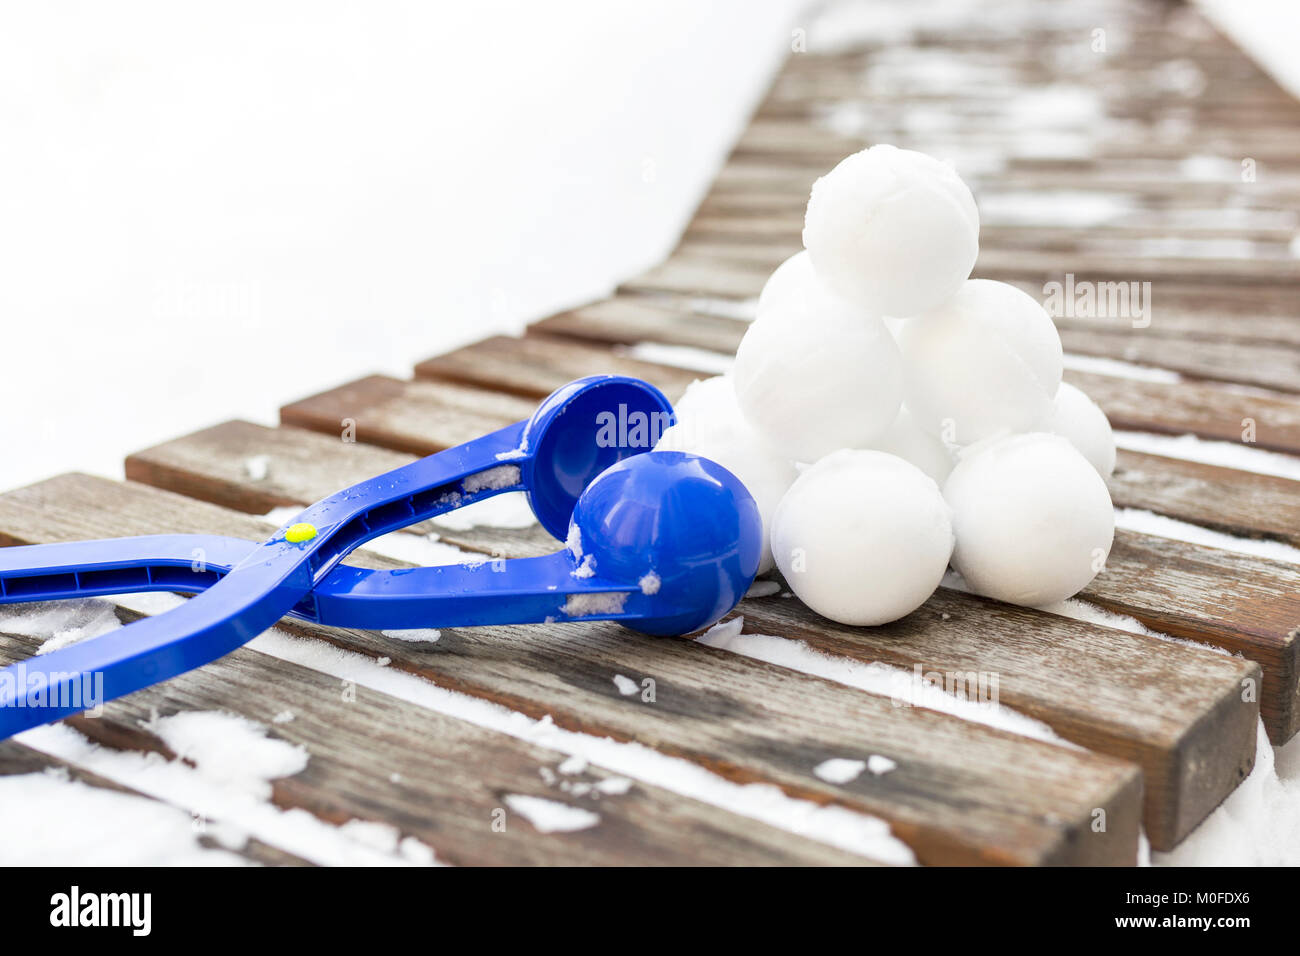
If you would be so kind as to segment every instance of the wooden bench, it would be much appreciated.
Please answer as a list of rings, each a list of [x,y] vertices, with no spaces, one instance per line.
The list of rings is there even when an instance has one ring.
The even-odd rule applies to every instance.
[[[1249,551],[1252,542],[1300,549],[1300,480],[1146,451],[1122,450],[1111,487],[1116,506],[1247,542],[1244,550],[1120,529],[1109,564],[1067,615],[1013,607],[944,588],[910,617],[882,628],[845,628],[820,619],[778,587],[746,599],[735,613],[744,623],[702,641],[647,638],[605,623],[447,630],[419,641],[289,621],[216,664],[107,706],[103,716],[0,744],[0,775],[59,769],[81,784],[205,813],[185,787],[138,781],[118,758],[151,753],[153,762],[182,763],[150,716],[216,710],[244,717],[310,754],[304,771],[274,780],[266,805],[232,820],[248,836],[233,849],[254,863],[335,862],[302,828],[349,835],[349,821],[377,822],[408,842],[367,849],[380,862],[410,861],[412,844],[454,864],[862,864],[866,863],[1133,864],[1142,828],[1156,850],[1175,848],[1252,770],[1259,718],[1276,745],[1300,731],[1300,564]],[[1300,260],[1289,252],[1300,188],[1300,107],[1188,7],[1150,2],[1094,10],[1113,46],[1095,55],[1073,15],[1051,28],[1039,16],[1014,37],[981,27],[915,25],[911,46],[869,40],[821,51],[811,30],[806,51],[793,52],[671,257],[602,300],[540,321],[519,338],[497,336],[417,364],[412,381],[373,375],[283,407],[279,428],[232,421],[130,455],[124,483],[72,473],[0,496],[0,546],[176,530],[265,538],[268,511],[300,507],[345,485],[527,416],[541,396],[574,377],[609,370],[649,379],[674,397],[733,353],[767,274],[798,246],[802,210],[811,182],[847,153],[881,140],[954,157],[978,196],[1037,196],[1028,214],[987,213],[977,274],[1015,282],[1041,298],[1045,281],[1151,281],[1153,322],[1141,328],[1116,317],[1060,319],[1071,380],[1099,401],[1117,429],[1300,455]],[[558,547],[542,530],[433,521],[357,553],[356,564],[400,568],[434,545],[511,558]],[[998,709],[913,693],[916,675],[995,677]],[[935,92],[909,85],[939,49],[961,66],[995,68],[1004,81]],[[1098,110],[1093,117],[1013,116],[1009,96],[1066,88]],[[1063,193],[1113,211],[1077,228],[1049,220]],[[1204,86],[1196,95],[1152,87],[1170,62]],[[19,632],[0,634],[4,662],[30,656],[40,639]],[[553,826],[523,810],[530,800],[567,812],[582,825]],[[1025,148],[1029,134],[1066,136],[1070,149]],[[858,775],[817,772],[835,759],[870,762]],[[112,611],[124,623],[142,612],[125,598]],[[1258,164],[1253,183],[1234,173],[1245,158]],[[968,171],[961,157],[976,147],[987,162]]]

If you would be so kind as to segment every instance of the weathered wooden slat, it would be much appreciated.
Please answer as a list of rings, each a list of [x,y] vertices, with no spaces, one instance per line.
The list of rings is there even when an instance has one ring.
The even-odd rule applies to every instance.
[[[537,322],[531,328],[537,332],[593,342],[631,345],[645,341],[693,347],[733,355],[747,327],[743,320],[690,310],[689,303],[675,300],[658,303],[650,297],[628,295],[578,308]]]
[[[425,676],[441,686],[486,698],[538,718],[549,715],[558,726],[639,743],[691,760],[738,783],[773,782],[790,795],[881,816],[924,862],[1041,863],[1132,863],[1141,811],[1141,772],[1131,763],[997,731],[921,708],[898,707],[888,699],[689,641],[648,638],[607,623],[444,630],[438,643],[427,646],[386,639],[382,635],[285,623],[287,627],[375,657],[389,657],[392,667]],[[0,533],[11,542],[155,531],[197,531],[255,537],[266,528],[255,519],[160,490],[70,475],[0,497]],[[898,763],[897,770],[833,785],[812,771],[828,757],[880,754]],[[349,711],[346,732],[358,738],[342,752],[364,751],[387,732]],[[656,689],[654,703],[622,695],[612,679],[619,673],[638,683],[650,677]],[[416,723],[388,732],[403,745],[435,735]],[[698,851],[698,841],[679,830],[670,841],[684,853]],[[437,772],[421,777],[414,793],[436,792]],[[257,695],[231,687],[216,698],[244,701]],[[497,767],[505,758],[475,756],[473,766]],[[1105,810],[1106,832],[1093,832],[1094,810]],[[342,790],[341,780],[322,784],[326,794]],[[204,685],[203,671],[190,680]]]
[[[758,631],[806,641],[811,647],[865,663],[880,660],[909,669],[916,666],[948,673],[976,670],[1000,675],[1003,703],[1038,717],[1074,743],[1141,763],[1146,775],[1146,828],[1155,846],[1173,846],[1234,787],[1253,753],[1257,705],[1241,701],[1240,681],[1259,678],[1255,665],[1151,638],[1031,611],[1005,607],[946,590],[905,621],[882,628],[840,628],[807,612],[791,611],[779,629],[768,624],[778,606],[802,608],[797,602],[780,601],[759,618]],[[133,456],[131,462],[167,461],[166,475],[180,475],[184,487],[226,487],[233,477],[222,463],[254,448],[268,460],[311,458],[292,472],[302,504],[334,491],[338,480],[331,463],[339,452],[323,445],[310,456],[278,451],[284,445],[296,450],[301,435],[246,425],[238,445],[223,456],[220,443],[231,427],[223,425]],[[348,450],[350,471],[365,447],[357,445]],[[475,534],[463,533],[456,539],[467,547],[476,547]],[[531,553],[526,547],[515,551],[506,541],[508,557]],[[376,455],[376,470],[389,459],[383,452]],[[748,617],[752,602],[744,602],[739,611]],[[503,539],[492,538],[493,549],[503,548]],[[138,464],[132,475],[146,473]],[[1159,689],[1176,683],[1178,690]]]
[[[1159,537],[1118,530],[1105,570],[1078,596],[1108,610],[1134,617],[1156,631],[1220,647],[1259,663],[1265,675],[1260,695],[1261,715],[1271,738],[1278,746],[1293,737],[1300,728],[1300,566]]]
[[[1064,379],[1082,389],[1105,411],[1113,427],[1117,429],[1175,434],[1193,434],[1204,438],[1238,443],[1252,429],[1256,447],[1300,455],[1300,400],[1293,396],[1234,389],[1225,385],[1189,381],[1175,382],[1155,382],[1067,369]]]
[[[450,381],[533,398],[549,394],[560,383],[595,374],[622,374],[646,380],[663,390],[670,400],[675,400],[698,375],[686,370],[645,362],[601,348],[587,346],[567,340],[533,334],[525,338],[496,336],[452,352],[425,360],[414,367],[417,378]]]
[[[1108,482],[1113,500],[1117,506],[1147,510],[1239,537],[1274,540],[1300,547],[1300,482],[1285,478],[1120,449],[1117,454],[1116,470]]]
[[[272,803],[286,810],[301,809],[335,825],[359,818],[387,823],[433,847],[443,861],[464,864],[758,864],[863,863],[863,859],[639,782],[619,796],[579,796],[546,782],[565,755],[360,687],[346,699],[336,678],[245,647],[205,667],[107,705],[101,718],[79,721],[78,728],[113,747],[163,753],[158,741],[140,725],[152,715],[191,710],[232,712],[270,727],[275,737],[306,748],[311,758],[304,772],[273,782]],[[0,539],[9,544],[72,539],[119,533],[200,530],[255,536],[266,528],[255,519],[155,489],[71,474],[0,496]],[[509,794],[539,797],[595,811],[601,818],[595,827],[572,832],[541,833],[515,815],[502,833],[492,827]],[[0,657],[6,663],[31,655],[39,641],[0,634]],[[572,780],[593,785],[613,775],[594,767]],[[402,643],[376,638],[376,645],[395,653]],[[288,709],[294,720],[276,724],[275,715]],[[313,637],[329,629],[308,628]],[[122,608],[124,621],[137,616]]]
[[[284,424],[337,435],[342,439],[368,442],[422,454],[463,443],[504,425],[527,418],[535,408],[535,403],[517,397],[458,385],[431,382],[409,383],[376,374],[282,407],[281,419]],[[412,396],[429,402],[412,418],[404,417],[413,410]],[[427,417],[430,406],[438,409],[436,418]]]
[[[1095,329],[1059,328],[1061,340],[1066,352],[1112,358],[1144,365],[1154,365],[1201,379],[1238,383],[1290,392],[1300,392],[1300,349],[1277,345],[1145,335],[1140,330],[1104,331]]]

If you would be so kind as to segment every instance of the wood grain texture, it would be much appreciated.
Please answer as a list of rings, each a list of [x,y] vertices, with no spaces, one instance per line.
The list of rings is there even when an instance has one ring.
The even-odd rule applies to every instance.
[[[669,755],[685,758],[738,783],[772,783],[790,795],[880,816],[927,863],[1132,863],[1141,813],[1141,772],[1132,763],[1000,732],[925,709],[897,707],[888,699],[685,640],[649,638],[606,623],[445,630],[435,645],[410,644],[370,633],[285,623],[286,627],[377,658],[390,657],[391,666],[538,718],[549,716],[562,728],[643,744]],[[0,539],[12,542],[93,537],[106,534],[197,531],[255,537],[266,529],[257,519],[153,488],[72,475],[0,496]],[[899,766],[886,775],[865,774],[842,785],[820,779],[812,769],[827,757],[886,755]],[[336,733],[341,720],[358,739],[330,753],[331,759],[354,760],[386,732],[374,726],[363,729],[352,712],[322,720],[321,734]],[[655,681],[654,703],[620,694],[613,677]],[[319,800],[341,799],[341,781],[330,780],[310,789]],[[406,726],[393,740],[426,740],[431,735]],[[497,760],[475,757],[472,764],[483,774],[496,772]],[[1106,832],[1092,831],[1095,810],[1105,810]],[[243,704],[249,695],[241,690],[217,695]],[[685,853],[695,849],[679,832],[674,841]],[[203,686],[207,668],[186,679]],[[420,787],[437,787],[431,776]]]
[[[1241,683],[1261,676],[1254,664],[1138,635],[1029,610],[1005,607],[963,594],[941,591],[919,612],[883,628],[843,628],[809,613],[796,601],[756,602],[764,611],[753,623],[760,632],[805,641],[810,647],[862,663],[887,662],[908,671],[917,666],[943,673],[978,671],[1000,675],[1003,704],[1043,720],[1064,737],[1091,749],[1139,762],[1146,775],[1146,830],[1154,846],[1169,847],[1182,838],[1232,790],[1253,758],[1258,698],[1242,702]],[[253,451],[274,462],[286,458],[310,458],[294,469],[296,494],[304,505],[338,489],[332,462],[339,452],[323,445],[308,457],[295,452],[302,435],[247,425],[231,449],[221,447],[232,426],[220,426],[133,456],[132,462],[167,461],[159,476],[177,476],[179,488],[226,487],[237,482],[226,463]],[[461,546],[511,556],[536,553],[528,540],[511,539],[513,532],[476,529],[450,536]],[[341,470],[354,469],[366,446],[349,447]],[[738,611],[749,618],[756,603],[746,601]],[[389,460],[384,452],[375,453],[376,471]],[[137,464],[131,475],[146,474]]]
[[[643,361],[602,348],[535,333],[525,337],[495,336],[454,351],[425,360],[414,367],[417,378],[455,382],[536,399],[544,397],[561,384],[593,374],[620,374],[645,380],[661,389],[674,402],[698,375],[687,370]]]
[[[1119,449],[1116,468],[1108,483],[1114,503],[1120,507],[1146,510],[1239,537],[1278,541],[1300,548],[1300,481],[1274,476]]]
[[[530,327],[535,332],[609,344],[634,344],[642,342],[656,342],[704,349],[725,354],[734,354],[747,327],[746,323],[733,318],[691,310],[690,303],[674,299],[662,302],[647,296],[624,295],[545,318]]]
[[[513,396],[452,384],[428,382],[409,383],[376,374],[285,406],[280,413],[284,424],[349,438],[421,454],[463,443],[502,426],[529,417],[536,403]],[[422,400],[423,416],[412,413],[412,398]],[[430,407],[439,410],[435,418],[427,417]]]

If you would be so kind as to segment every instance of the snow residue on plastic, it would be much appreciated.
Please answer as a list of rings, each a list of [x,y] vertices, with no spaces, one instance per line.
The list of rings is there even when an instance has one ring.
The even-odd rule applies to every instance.
[[[580,530],[576,524],[571,524],[564,544],[576,560],[581,560],[584,554]]]
[[[595,576],[595,560],[593,555],[588,554],[583,557],[571,574],[574,578],[585,579]]]
[[[1300,565],[1300,548],[1277,541],[1240,537],[1213,530],[1141,509],[1127,508],[1116,508],[1116,528],[1247,554],[1266,559]]]
[[[244,859],[223,849],[205,847],[199,841],[203,835],[189,812],[156,800],[88,785],[72,779],[63,771],[0,776],[0,812],[8,820],[22,823],[8,827],[0,857],[6,866],[40,866],[75,862],[79,866],[234,866],[247,865]]]
[[[597,825],[601,819],[599,814],[583,808],[540,797],[508,793],[503,799],[509,808],[525,818],[539,833],[571,832],[588,829]]]
[[[111,604],[94,598],[79,600],[10,605],[0,605],[0,631],[11,634],[42,638],[43,642],[35,654],[41,655],[116,630],[122,626]]]
[[[561,613],[570,618],[578,618],[596,615],[612,615],[622,613],[628,596],[627,592],[609,592],[607,593],[590,593],[569,595],[565,603],[560,609]]]
[[[498,490],[515,486],[521,482],[521,473],[518,465],[500,465],[468,476],[461,483],[464,493],[468,495],[485,490]]]
[[[773,784],[737,784],[685,759],[667,755],[641,744],[604,738],[558,728],[548,716],[538,721],[496,703],[442,688],[418,676],[389,668],[378,668],[371,659],[320,640],[302,638],[271,630],[256,638],[249,646],[283,660],[288,660],[429,709],[567,754],[578,754],[601,768],[857,854],[885,863],[908,864],[916,862],[910,848],[893,836],[886,822],[870,815],[790,797]]]
[[[1233,442],[1205,440],[1191,434],[1174,436],[1128,431],[1115,431],[1116,447],[1132,451],[1175,458],[1300,481],[1300,458]]]
[[[919,706],[1027,737],[1072,747],[1076,746],[1057,735],[1048,725],[1002,706],[995,700],[970,700],[946,692],[941,688],[917,678],[915,673],[877,662],[868,663],[820,653],[802,641],[777,636],[742,633],[744,617],[738,616],[714,626],[697,638],[698,642],[823,678],[888,698],[901,706]]]
[[[658,593],[662,583],[660,577],[653,571],[648,572],[639,579],[638,584],[643,594],[648,595],[653,595]]]
[[[813,772],[817,777],[833,784],[842,785],[850,782],[858,777],[867,766],[866,761],[843,758],[830,758],[820,763],[813,768]]]

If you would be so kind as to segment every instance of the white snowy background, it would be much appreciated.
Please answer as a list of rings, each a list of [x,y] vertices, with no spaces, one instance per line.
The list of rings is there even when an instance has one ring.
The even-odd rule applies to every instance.
[[[0,489],[76,469],[117,477],[126,453],[235,416],[273,424],[280,404],[376,370],[404,377],[416,360],[595,297],[666,255],[787,50],[791,28],[807,15],[800,0],[425,3],[233,2],[208,7],[128,0],[111,4],[0,0],[0,394]],[[89,747],[64,727],[26,734],[30,744],[182,806],[204,801],[245,835],[267,832],[319,862],[431,862],[429,849],[360,820],[337,830],[279,816],[265,800],[269,780],[299,770],[303,755],[286,746],[258,748],[264,731],[227,716],[182,715],[154,728],[192,758],[193,770]],[[619,749],[453,695],[336,652],[269,632],[259,648],[462,717],[736,810],[888,856],[900,847],[870,825],[859,831],[767,793],[746,792],[634,747]],[[116,818],[132,844],[102,846],[104,861],[237,862],[191,844],[186,813],[159,822],[156,806],[40,776],[0,781],[0,805],[46,808],[29,827],[31,858],[84,858],[85,841],[68,820]],[[1300,862],[1300,746],[1274,751],[1262,740],[1256,773],[1173,857],[1178,862]],[[1201,0],[1213,17],[1296,93],[1300,76],[1287,42],[1300,34],[1300,4],[1266,0]],[[72,640],[116,625],[92,605],[47,619],[7,615],[6,626]],[[731,623],[708,641],[808,670],[799,650]],[[1297,462],[1274,456],[1230,463],[1300,478]],[[253,748],[265,758],[243,776],[230,774],[231,760]],[[826,677],[866,687],[880,675],[838,671]],[[889,772],[851,759],[823,772]],[[545,807],[532,810],[556,827],[577,825]],[[1182,453],[1214,457],[1215,448],[1197,446]],[[23,859],[23,845],[9,846],[9,863]]]

